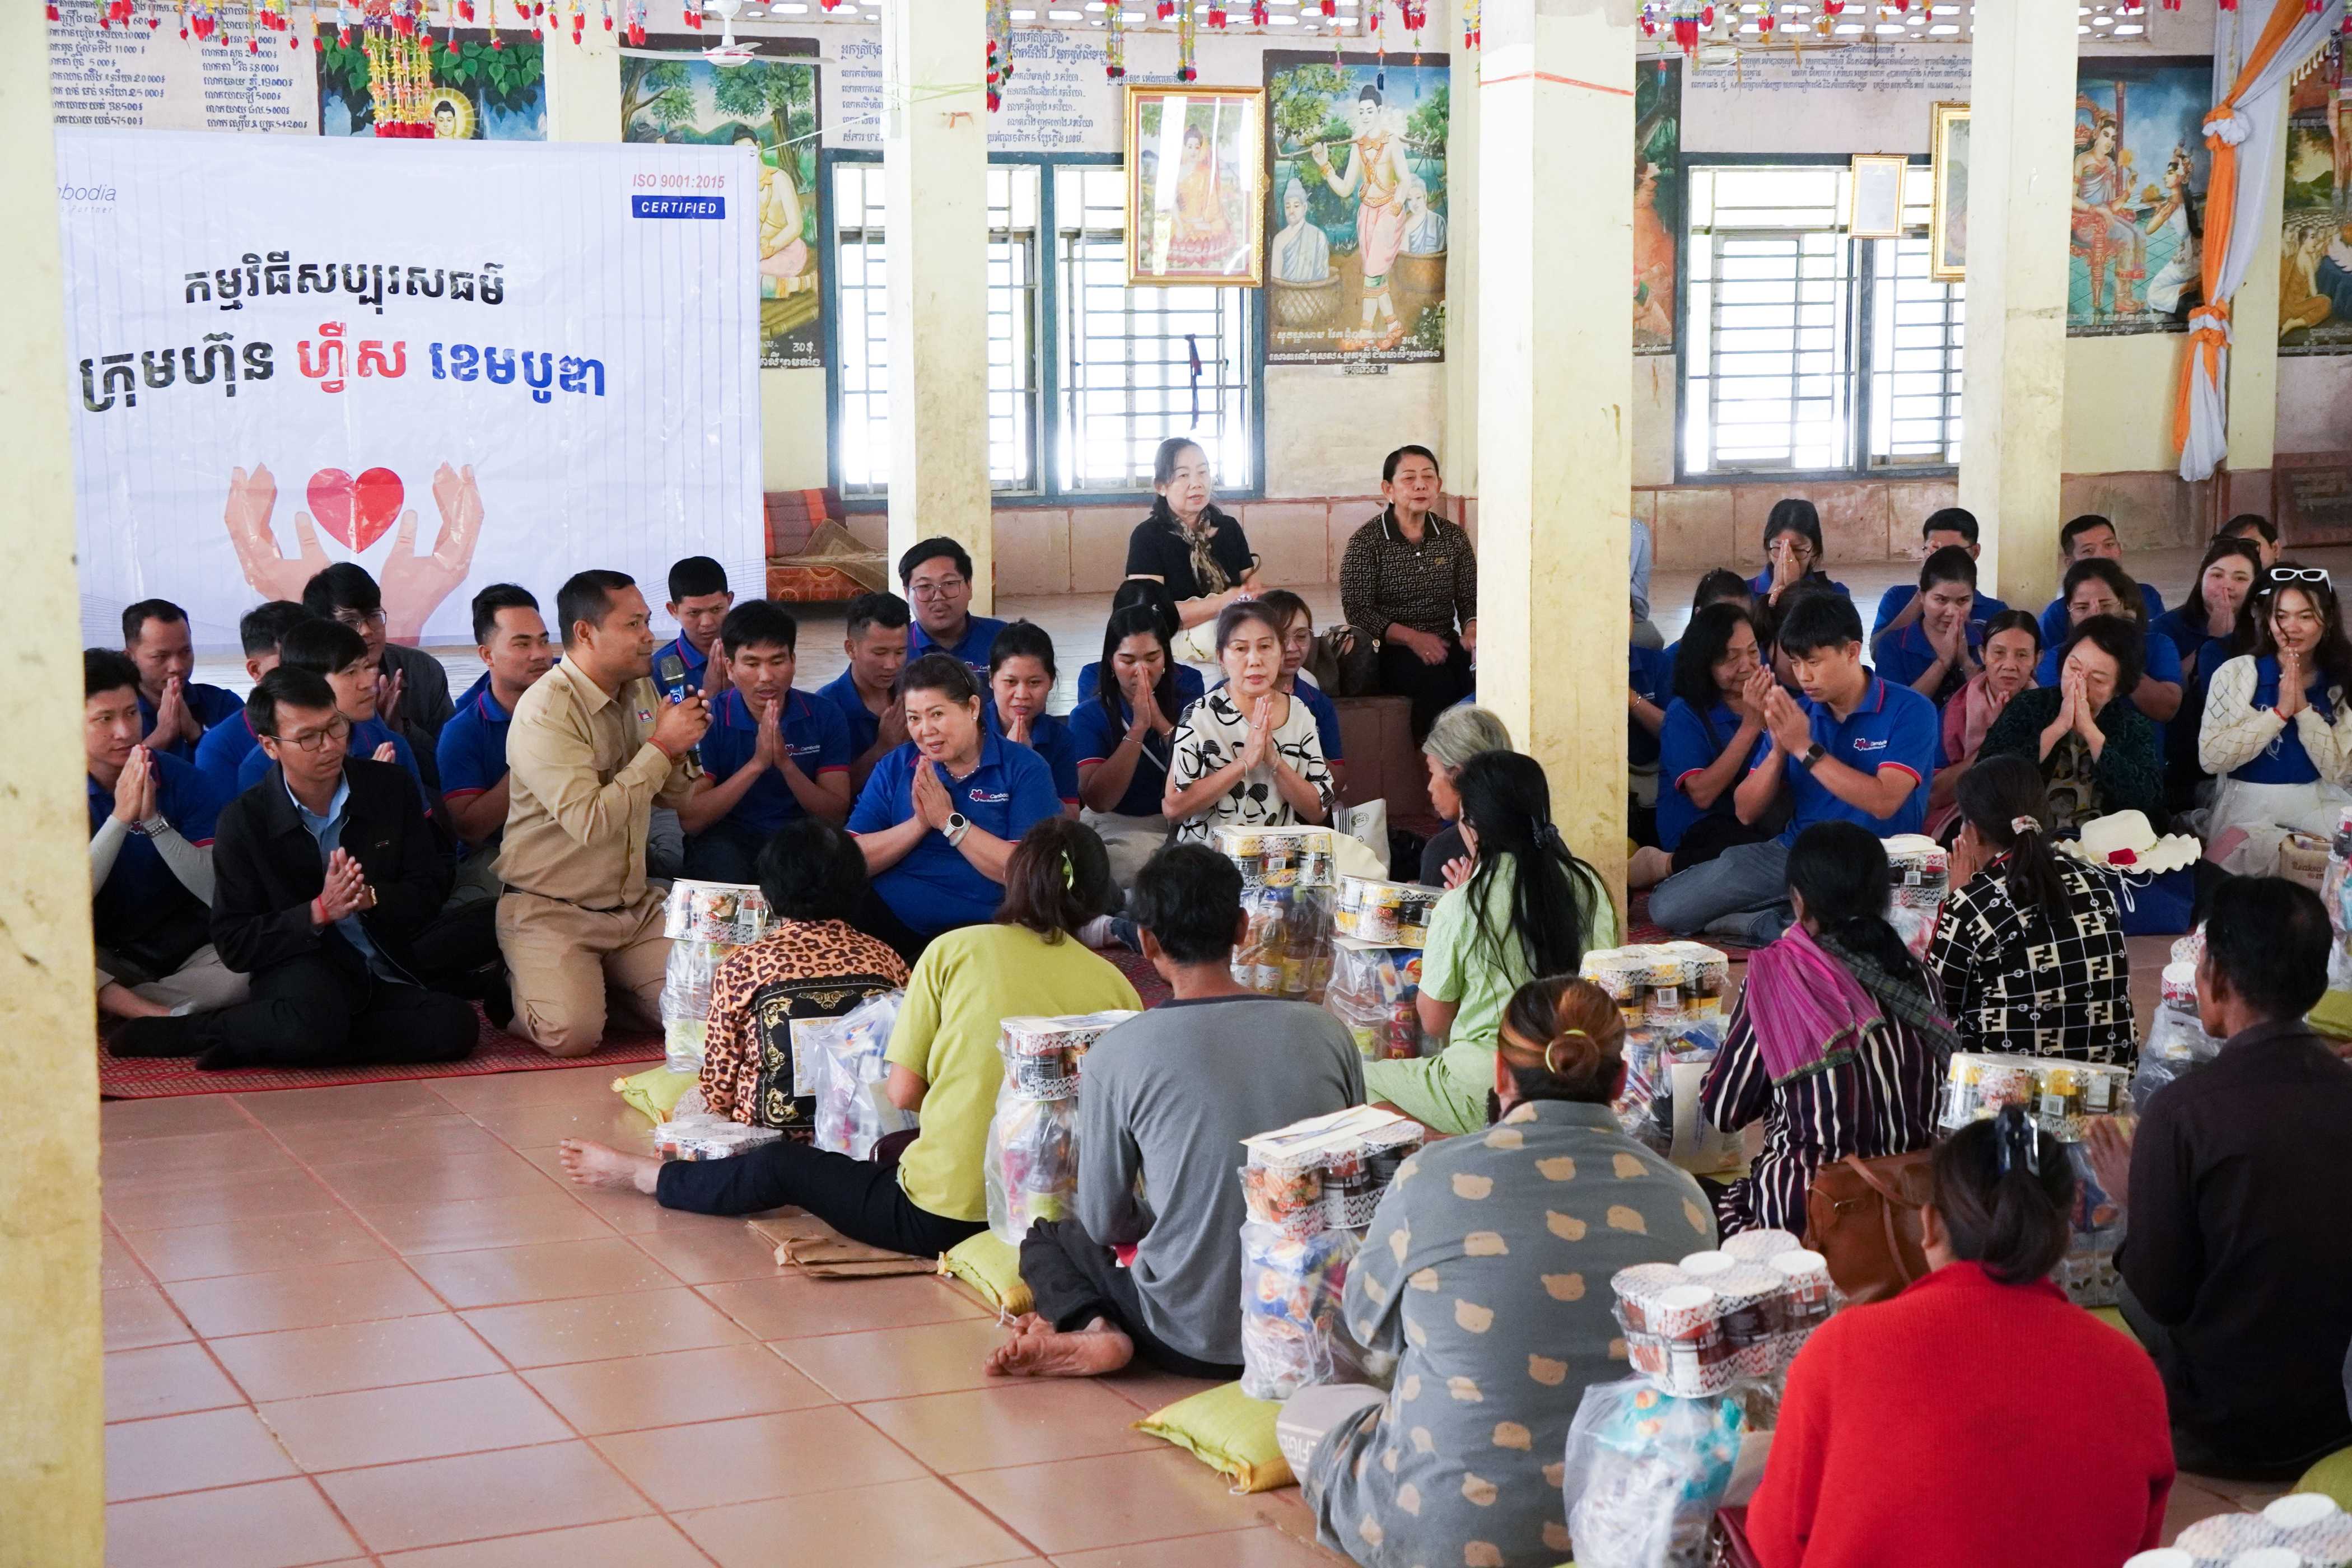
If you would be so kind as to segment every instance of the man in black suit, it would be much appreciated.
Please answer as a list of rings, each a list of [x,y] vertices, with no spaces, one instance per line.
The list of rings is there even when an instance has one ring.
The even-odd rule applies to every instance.
[[[197,1055],[200,1068],[258,1066],[292,1068],[442,1061],[466,1057],[477,1041],[477,1018],[467,1003],[420,985],[414,942],[442,908],[453,873],[420,808],[414,782],[401,767],[348,755],[351,722],[338,712],[333,689],[315,672],[281,665],[256,685],[246,713],[273,764],[265,777],[220,813],[214,843],[213,940],[227,967],[251,975],[251,1002],[208,1015],[135,1020],[116,1035],[117,1055]]]

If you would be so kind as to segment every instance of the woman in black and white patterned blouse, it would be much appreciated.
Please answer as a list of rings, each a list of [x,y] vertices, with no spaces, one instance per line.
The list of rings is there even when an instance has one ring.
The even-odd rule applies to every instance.
[[[2112,879],[2056,852],[2050,845],[2051,814],[2038,768],[2020,756],[1984,757],[1963,777],[1957,798],[1964,824],[1953,855],[1952,887],[1929,953],[1949,1016],[1964,1048],[2103,1063],[2128,1063],[2136,1042],[2127,950]]]
[[[1284,628],[1262,601],[1230,604],[1216,618],[1215,643],[1227,682],[1188,708],[1173,737],[1163,808],[1181,842],[1207,843],[1213,826],[1328,823],[1336,795],[1314,716],[1305,703],[1281,690]]]

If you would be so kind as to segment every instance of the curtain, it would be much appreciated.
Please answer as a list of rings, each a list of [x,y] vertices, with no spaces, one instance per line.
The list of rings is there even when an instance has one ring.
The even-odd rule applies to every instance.
[[[2231,71],[2233,12],[2218,11],[2215,62],[2217,105],[2203,125],[2210,163],[2201,264],[2203,301],[2189,316],[2189,352],[2184,358],[2176,404],[2173,435],[2183,480],[2209,478],[2227,455],[2226,391],[2231,328],[2230,307],[2258,249],[2267,190],[2279,177],[2285,97],[2294,69],[2335,33],[2345,13],[2341,0],[2313,6],[2309,0],[2272,0],[2271,14],[2240,67]]]

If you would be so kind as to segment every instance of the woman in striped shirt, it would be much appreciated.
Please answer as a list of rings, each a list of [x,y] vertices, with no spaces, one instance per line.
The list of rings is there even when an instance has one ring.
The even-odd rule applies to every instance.
[[[1764,1120],[1764,1147],[1749,1175],[1717,1191],[1716,1206],[1723,1235],[1771,1226],[1803,1231],[1807,1193],[1817,1171],[1852,1156],[1869,1159],[1925,1149],[1933,1140],[1936,1090],[1956,1039],[1929,976],[1885,919],[1890,886],[1887,861],[1879,839],[1856,824],[1832,820],[1805,828],[1790,849],[1787,874],[1796,921],[1778,942],[1754,954],[1722,1048],[1701,1088],[1701,1110],[1713,1125],[1730,1132]]]

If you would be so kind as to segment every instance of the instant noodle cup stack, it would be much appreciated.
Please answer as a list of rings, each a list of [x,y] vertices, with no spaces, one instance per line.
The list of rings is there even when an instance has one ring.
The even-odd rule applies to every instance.
[[[2280,1544],[2281,1531],[2262,1515],[2232,1512],[2210,1517],[2188,1524],[2175,1539],[2174,1547],[2189,1553],[2200,1563],[2230,1564],[2242,1553]]]
[[[741,946],[764,936],[771,915],[763,893],[758,886],[681,879],[672,883],[664,906],[664,933],[671,939]]]
[[[2279,1544],[2294,1552],[2313,1568],[2340,1568],[2352,1563],[2352,1519],[2328,1497],[2318,1493],[2296,1493],[2275,1500],[2263,1510],[2262,1517],[2279,1531]]]
[[[1738,1378],[1761,1382],[1775,1373],[1776,1345],[1784,1331],[1787,1281],[1778,1271],[1761,1264],[1738,1264],[1706,1281],[1717,1296],[1721,1310],[1720,1331],[1732,1354]]]
[[[2160,981],[2160,998],[2163,1005],[2193,1014],[2197,1009],[2196,964],[2176,961],[2168,963],[2162,971]]]
[[[1236,864],[1246,884],[1329,889],[1335,884],[1336,857],[1334,832],[1330,828],[1307,826],[1219,826],[1211,830],[1212,846]]]
[[[1776,1227],[1738,1233],[1724,1239],[1719,1249],[1724,1254],[1741,1263],[1769,1263],[1776,1257],[1802,1248],[1801,1239],[1794,1234]]]
[[[1809,1331],[1828,1320],[1832,1305],[1832,1285],[1826,1258],[1818,1252],[1800,1248],[1773,1258],[1769,1265],[1787,1280],[1788,1298],[1784,1310],[1784,1324],[1790,1330]]]
[[[1675,1265],[1662,1263],[1646,1263],[1628,1267],[1612,1277],[1610,1284],[1616,1298],[1622,1324],[1631,1331],[1652,1332],[1645,1305],[1668,1289],[1695,1282]]]
[[[1894,836],[1884,842],[1893,889],[1887,919],[1915,956],[1925,961],[1948,888],[1948,854],[1934,838],[1914,834]]]
[[[1005,1076],[1020,1093],[1037,1099],[1058,1099],[1076,1094],[1082,1059],[1096,1040],[1115,1026],[1138,1015],[1129,1010],[1107,1010],[1091,1014],[1063,1016],[1009,1016],[1001,1022],[1000,1048],[1005,1059]]]
[[[1335,922],[1339,935],[1386,946],[1420,948],[1426,944],[1428,924],[1442,890],[1420,885],[1353,875],[1340,876],[1335,907]]]
[[[1724,1251],[1709,1249],[1686,1255],[1676,1265],[1685,1274],[1697,1282],[1713,1285],[1715,1277],[1738,1268],[1738,1260]]]
[[[1409,1119],[1377,1107],[1364,1106],[1300,1121],[1244,1141],[1248,1161],[1243,1177],[1246,1199],[1255,1191],[1252,1217],[1299,1233],[1326,1226],[1354,1231],[1369,1226],[1381,1196],[1407,1156],[1420,1144],[1423,1130]],[[1321,1220],[1309,1227],[1297,1218],[1297,1211],[1311,1203],[1319,1212]],[[1268,1173],[1253,1178],[1250,1169]]]

